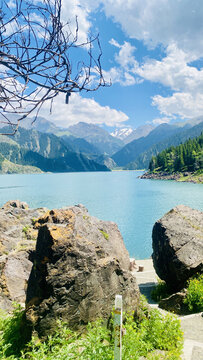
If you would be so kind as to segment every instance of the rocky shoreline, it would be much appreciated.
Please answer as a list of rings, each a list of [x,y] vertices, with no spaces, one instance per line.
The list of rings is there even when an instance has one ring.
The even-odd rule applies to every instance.
[[[203,183],[203,176],[202,174],[196,175],[195,174],[191,172],[179,173],[172,173],[172,174],[165,172],[159,172],[155,173],[149,172],[147,172],[142,175],[138,178],[145,179],[164,180],[173,180],[181,182],[201,183]]]

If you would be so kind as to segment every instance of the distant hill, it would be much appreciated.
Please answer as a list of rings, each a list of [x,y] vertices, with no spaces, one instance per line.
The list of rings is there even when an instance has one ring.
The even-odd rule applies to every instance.
[[[3,158],[14,164],[37,167],[43,171],[58,172],[81,171],[108,171],[107,167],[99,164],[80,153],[76,153],[66,146],[61,139],[52,134],[44,134],[35,130],[28,130],[20,128],[14,137],[4,136],[0,136],[0,153]],[[7,128],[3,128],[3,131],[6,132]]]
[[[57,126],[52,122],[44,118],[39,116],[35,121],[35,118],[29,118],[29,117],[25,119],[20,123],[20,127],[29,130],[36,130],[43,133],[51,133],[56,134],[57,132],[62,130],[63,129]]]
[[[122,149],[118,152],[112,156],[113,160],[119,165],[117,166],[122,166],[128,169],[139,169],[148,168],[149,162],[152,156],[157,154],[164,149],[172,145],[178,145],[182,142],[186,140],[190,137],[194,137],[200,135],[203,128],[203,122],[195,126],[191,127],[187,124],[186,126],[182,127],[174,126],[176,125],[162,124],[160,125],[150,132],[148,136],[140,138],[128,144]]]
[[[114,153],[120,149],[121,149],[124,144],[121,140],[110,135],[107,131],[96,125],[82,122],[79,123],[68,128],[68,130],[73,136],[84,139],[91,144],[97,148],[100,152],[100,154],[106,154],[111,156]]]
[[[202,122],[203,122],[203,115],[201,116],[199,116],[182,122],[178,122],[174,123],[176,124],[176,126],[184,127],[186,125],[193,126],[197,125]]]

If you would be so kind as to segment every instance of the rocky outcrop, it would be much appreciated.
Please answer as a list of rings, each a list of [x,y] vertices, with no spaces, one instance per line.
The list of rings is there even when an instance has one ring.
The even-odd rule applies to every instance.
[[[25,302],[25,292],[27,287],[27,283],[32,266],[31,257],[36,245],[38,230],[34,228],[34,224],[37,218],[39,218],[47,209],[29,209],[28,205],[24,202],[20,202],[19,200],[14,200],[6,203],[0,210],[0,308],[6,310],[12,310],[12,302],[18,302],[23,306]]]
[[[138,177],[142,179],[161,180],[173,180],[183,182],[199,183],[203,183],[203,174],[198,172],[199,171],[193,172],[179,172],[174,173],[162,172],[157,172],[155,173],[151,172],[147,172],[140,176]]]
[[[180,292],[176,292],[178,293],[173,294],[166,298],[163,298],[159,303],[159,307],[163,309],[180,315],[183,314],[185,314],[184,315],[189,313],[187,305],[183,302],[186,298],[187,293],[185,289],[184,289]]]
[[[166,281],[167,285],[174,291],[182,289],[189,278],[194,274],[203,272],[203,212],[195,210],[183,205],[179,205],[171,210],[155,223],[152,234],[153,246],[153,261],[156,272],[161,279]]]
[[[108,319],[112,310],[116,294],[123,294],[124,310],[134,310],[139,300],[139,291],[135,279],[129,271],[130,259],[116,224],[99,220],[91,216],[83,206],[79,205],[61,210],[51,210],[39,219],[35,226],[39,227],[35,258],[28,285],[26,305],[26,317],[40,336],[50,333],[55,326],[57,320],[61,318],[73,329],[81,328],[90,321],[100,318]]]
[[[144,179],[148,179],[161,180],[175,180],[177,181],[180,177],[181,175],[179,173],[175,173],[159,172],[154,173],[152,172],[147,172],[143,174],[138,178]]]

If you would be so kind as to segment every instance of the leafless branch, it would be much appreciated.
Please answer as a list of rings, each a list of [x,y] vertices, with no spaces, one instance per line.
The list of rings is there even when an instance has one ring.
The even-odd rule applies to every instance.
[[[75,30],[74,35],[70,30],[69,23],[63,23],[61,17],[61,0],[43,0],[37,3],[27,0],[13,0],[13,6],[7,4],[6,0],[0,0],[0,109],[1,123],[9,125],[13,134],[17,131],[20,122],[33,112],[36,118],[44,102],[51,99],[50,112],[53,100],[59,93],[64,93],[64,101],[68,102],[69,95],[73,92],[88,91],[96,91],[99,87],[110,85],[105,82],[102,72],[101,61],[102,52],[99,40],[99,36],[91,37],[85,42],[80,44],[78,42],[78,34],[79,30],[78,19],[75,20]],[[72,63],[71,52],[74,52],[73,60],[77,57],[79,61]],[[83,54],[87,61],[79,60]],[[14,113],[17,118],[16,121],[11,120]],[[94,54],[97,48],[97,55]]]

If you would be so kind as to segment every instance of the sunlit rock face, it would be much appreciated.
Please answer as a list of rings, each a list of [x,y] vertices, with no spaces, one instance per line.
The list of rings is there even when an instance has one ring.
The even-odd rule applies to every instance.
[[[152,234],[153,246],[153,261],[156,272],[161,279],[165,280],[171,289],[176,290],[182,289],[185,285],[187,280],[193,275],[199,272],[203,272],[203,212],[195,210],[183,205],[179,205],[171,210],[155,223]]]
[[[130,260],[121,235],[115,223],[102,221],[90,215],[84,206],[80,205],[60,210],[51,210],[38,220],[39,232],[36,247],[36,253],[28,285],[26,305],[26,319],[40,336],[45,336],[54,330],[57,320],[61,319],[67,323],[70,328],[77,329],[98,318],[108,319],[113,308],[116,294],[123,294],[124,310],[134,310],[138,303],[139,297],[139,292],[136,280],[129,271]]]
[[[27,283],[32,266],[32,261],[31,261],[36,244],[38,232],[34,225],[36,219],[43,215],[47,210],[43,208],[39,209],[30,209],[26,203],[18,200],[7,201],[0,210],[0,309],[11,311],[14,303],[20,303],[23,307],[25,303]]]

